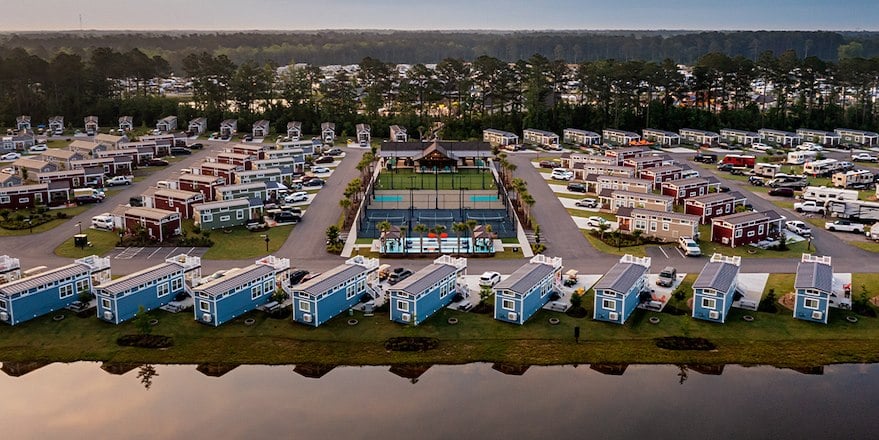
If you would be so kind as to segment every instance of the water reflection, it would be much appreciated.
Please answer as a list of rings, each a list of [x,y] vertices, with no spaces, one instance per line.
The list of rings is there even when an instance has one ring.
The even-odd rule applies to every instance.
[[[685,438],[874,438],[874,424],[870,412],[876,406],[878,365],[834,365],[823,368],[823,375],[803,374],[794,370],[769,367],[604,365],[540,367],[496,364],[339,367],[316,365],[288,366],[237,366],[229,364],[175,365],[3,363],[0,381],[0,424],[4,430],[3,438],[65,438],[74,437],[117,438],[305,438],[381,438],[414,437],[420,439],[477,438]],[[89,408],[89,414],[100,414],[100,423],[70,408]],[[681,372],[687,372],[685,386],[679,386]]]

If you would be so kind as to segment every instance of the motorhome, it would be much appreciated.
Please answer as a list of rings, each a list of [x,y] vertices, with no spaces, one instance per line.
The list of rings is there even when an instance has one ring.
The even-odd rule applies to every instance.
[[[818,160],[807,162],[803,165],[803,173],[814,177],[825,176],[830,176],[838,167],[838,161],[834,159],[824,159],[822,160]]]
[[[858,200],[858,191],[821,186],[809,186],[805,188],[801,198],[804,200],[810,200],[815,201],[821,204],[829,200],[849,200],[854,201]]]
[[[754,167],[754,175],[771,178],[780,172],[781,168],[780,164],[761,163],[757,163]]]
[[[875,177],[872,171],[868,170],[859,170],[857,171],[838,172],[833,174],[832,179],[832,183],[834,187],[843,188],[866,188],[875,182]]]
[[[724,157],[721,162],[723,164],[730,164],[735,167],[745,167],[752,168],[755,166],[756,160],[755,156],[749,155],[729,154]]]
[[[814,151],[793,151],[788,153],[787,158],[787,163],[794,165],[799,165],[803,164],[807,162],[815,161],[817,159],[818,153]]]

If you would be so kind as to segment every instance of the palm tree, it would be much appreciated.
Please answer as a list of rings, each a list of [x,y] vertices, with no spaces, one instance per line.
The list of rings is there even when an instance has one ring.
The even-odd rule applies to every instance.
[[[413,227],[413,232],[415,232],[419,234],[420,242],[420,248],[423,253],[423,242],[424,234],[429,231],[429,229],[425,224],[419,223]]]
[[[643,231],[639,229],[634,229],[631,234],[635,240],[637,245],[641,245],[641,237],[643,233]]]
[[[339,200],[339,205],[343,210],[345,217],[344,225],[348,225],[348,223],[350,216],[350,212],[349,212],[352,205],[353,204],[351,200],[347,198],[344,198]]]
[[[472,246],[473,232],[474,230],[478,224],[478,222],[474,219],[469,219],[464,222],[467,227],[468,231],[468,235],[470,236],[471,240],[471,244]]]
[[[440,225],[438,224],[433,228],[433,232],[436,234],[437,238],[438,245],[438,249],[441,253],[441,245],[442,235],[446,228],[444,225]]]
[[[535,199],[530,194],[526,192],[522,197],[522,201],[527,208],[524,213],[526,219],[528,224],[530,225],[532,220],[530,215],[531,211],[531,207],[535,204]]]
[[[600,237],[603,241],[604,236],[606,232],[610,227],[609,223],[605,222],[601,222],[598,227],[600,233]]]
[[[465,223],[461,222],[457,222],[452,225],[452,230],[456,233],[457,248],[459,255],[461,248],[461,235],[469,229]]]
[[[377,229],[380,231],[381,249],[384,250],[385,240],[385,233],[391,229],[391,224],[388,220],[384,220],[376,224]]]

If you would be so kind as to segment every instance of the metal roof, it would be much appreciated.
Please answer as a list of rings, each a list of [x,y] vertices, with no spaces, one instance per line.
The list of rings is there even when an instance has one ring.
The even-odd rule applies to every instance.
[[[226,200],[210,202],[196,204],[192,207],[196,211],[201,211],[225,208],[239,207],[244,206],[249,206],[249,201],[246,199],[232,199],[230,200]]]
[[[344,264],[334,268],[307,282],[297,287],[295,291],[304,293],[312,296],[316,296],[324,293],[334,287],[345,282],[366,271],[368,269],[358,264]]]
[[[64,266],[1,285],[0,286],[0,294],[9,295],[24,292],[32,288],[35,288],[45,284],[55,282],[66,278],[79,276],[90,273],[91,269],[86,264],[74,263],[69,265]]]
[[[432,264],[419,270],[396,286],[390,290],[399,290],[413,295],[417,295],[428,289],[436,283],[450,275],[456,272],[456,267],[446,264]]]
[[[625,293],[647,272],[648,268],[642,265],[628,262],[621,262],[614,265],[592,288],[596,290],[600,289],[607,290],[611,290],[620,293]]]
[[[801,262],[798,264],[795,282],[795,289],[815,289],[828,293],[832,292],[833,271],[831,265],[814,261],[810,262]]]
[[[116,295],[138,286],[172,274],[178,271],[183,271],[182,267],[176,264],[166,263],[162,263],[105,283],[97,287],[104,292],[111,295]]]
[[[700,217],[695,215],[675,212],[659,211],[650,209],[638,208],[624,208],[628,210],[624,212],[622,207],[617,210],[617,217],[624,217],[631,218],[635,216],[655,217],[659,217],[689,221],[693,223],[699,223]]]
[[[126,210],[124,215],[128,217],[140,217],[155,220],[163,220],[172,216],[177,216],[179,219],[179,213],[175,212],[156,208],[138,207],[131,207]]]
[[[274,273],[275,269],[270,266],[263,264],[253,264],[242,269],[235,269],[228,271],[221,277],[205,284],[197,287],[194,290],[201,293],[205,293],[211,296],[218,296],[230,290],[236,289],[268,274]]]
[[[494,285],[496,290],[504,289],[523,294],[527,292],[543,279],[554,271],[554,267],[548,264],[534,263],[529,262],[521,266],[517,269],[507,278]]]
[[[704,195],[687,198],[687,202],[698,202],[704,204],[709,204],[735,200],[744,200],[747,198],[735,191],[724,193],[720,192],[714,193],[709,193]]]
[[[731,263],[716,261],[711,261],[705,265],[693,285],[694,288],[712,289],[723,292],[728,292],[730,288],[735,283],[739,270],[739,266]]]

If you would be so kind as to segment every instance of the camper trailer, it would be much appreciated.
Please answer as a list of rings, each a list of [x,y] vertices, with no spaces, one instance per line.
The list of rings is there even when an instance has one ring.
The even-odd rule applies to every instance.
[[[879,221],[879,202],[871,202],[855,200],[829,200],[826,205],[827,210],[832,216],[840,218],[869,223]]]
[[[838,172],[832,175],[832,183],[834,187],[841,188],[866,188],[873,184],[875,179],[874,174],[869,170],[859,170],[857,171]]]
[[[779,173],[781,169],[781,165],[777,164],[761,163],[757,163],[754,167],[754,175],[770,178],[774,177],[775,175]]]
[[[793,165],[799,165],[816,160],[818,153],[814,151],[793,151],[788,153],[787,158],[787,163]]]
[[[838,161],[834,159],[823,159],[814,161],[806,162],[803,167],[803,173],[809,176],[818,177],[830,176],[838,167]]]
[[[858,200],[858,191],[827,187],[823,186],[809,186],[805,188],[801,198],[804,200],[811,200],[822,204],[830,200],[849,200],[854,201]]]

